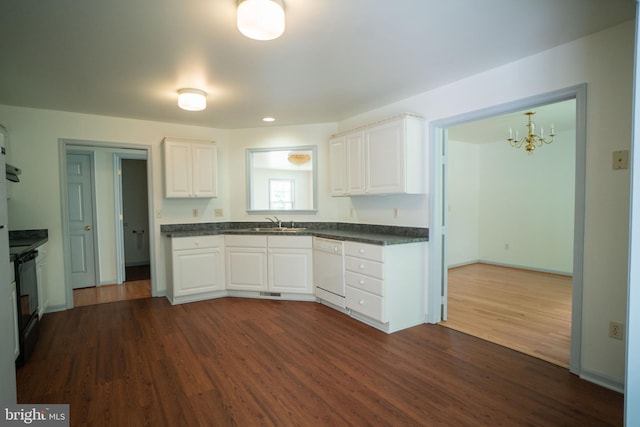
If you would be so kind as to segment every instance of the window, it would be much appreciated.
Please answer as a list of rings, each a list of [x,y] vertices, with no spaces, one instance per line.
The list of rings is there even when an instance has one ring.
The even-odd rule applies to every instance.
[[[275,210],[292,210],[294,205],[294,181],[287,179],[269,179],[269,201],[270,209]]]

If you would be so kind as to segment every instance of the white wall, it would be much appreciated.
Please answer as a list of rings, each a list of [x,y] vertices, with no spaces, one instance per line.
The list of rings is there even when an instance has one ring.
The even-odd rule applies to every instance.
[[[560,132],[552,145],[545,145],[529,155],[522,149],[516,150],[503,141],[485,144],[474,144],[449,140],[447,161],[449,186],[448,191],[448,262],[449,266],[480,261],[572,275],[573,268],[574,191],[575,181],[575,130]]]
[[[448,152],[447,173],[448,188],[447,192],[448,200],[446,212],[448,216],[447,262],[449,266],[455,266],[480,261],[480,244],[479,240],[480,228],[479,220],[480,216],[480,209],[479,155],[480,145],[462,142],[449,139],[447,148]]]
[[[573,254],[575,163],[575,131],[565,131],[558,135],[554,143],[537,149],[532,155],[527,155],[523,149],[516,150],[502,141],[483,146],[480,150],[480,247],[480,258],[492,262],[568,274],[573,274]]]
[[[419,113],[431,121],[449,118],[587,82],[587,128],[584,279],[582,317],[582,372],[609,382],[622,383],[624,378],[624,342],[607,337],[609,320],[625,321],[626,313],[626,296],[629,195],[629,171],[614,171],[611,167],[612,150],[630,149],[632,79],[634,50],[634,22],[629,22],[619,26],[459,81],[351,118],[338,124],[341,131],[367,122],[407,111]],[[375,205],[357,213],[365,221],[384,209],[384,199]]]

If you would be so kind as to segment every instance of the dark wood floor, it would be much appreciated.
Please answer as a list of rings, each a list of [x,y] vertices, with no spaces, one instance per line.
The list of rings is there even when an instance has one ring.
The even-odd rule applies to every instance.
[[[18,372],[18,401],[22,403],[70,403],[72,426],[289,426],[362,425],[385,426],[473,426],[477,425],[596,426],[623,425],[623,395],[582,380],[562,368],[442,326],[425,324],[389,336],[317,303],[224,298],[172,307],[164,298],[148,298],[83,307],[43,316],[41,339],[31,359]]]

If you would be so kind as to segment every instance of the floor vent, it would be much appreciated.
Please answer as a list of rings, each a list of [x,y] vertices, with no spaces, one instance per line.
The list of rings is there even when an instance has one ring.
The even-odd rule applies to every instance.
[[[260,296],[277,297],[281,297],[281,293],[271,292],[260,292]]]

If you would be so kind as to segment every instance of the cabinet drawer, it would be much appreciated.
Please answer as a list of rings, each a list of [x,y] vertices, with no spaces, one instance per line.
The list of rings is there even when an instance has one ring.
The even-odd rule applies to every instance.
[[[345,299],[346,307],[351,309],[366,316],[384,323],[386,323],[386,316],[384,308],[384,300],[382,297],[347,286],[346,289],[346,297]]]
[[[357,242],[347,241],[345,244],[345,251],[346,255],[381,262],[385,261],[384,260],[383,252],[385,247],[381,246],[361,243]]]
[[[204,236],[174,237],[171,238],[171,245],[173,250],[195,249],[204,248],[219,247],[221,246],[223,237],[218,235],[206,235]]]
[[[226,246],[251,247],[267,247],[267,236],[261,235],[262,236],[248,235],[225,235],[225,242]]]
[[[350,271],[380,279],[384,279],[383,272],[383,264],[379,262],[371,261],[363,259],[347,256],[345,259],[345,267],[347,271]]]
[[[345,271],[345,277],[346,285],[378,295],[384,296],[384,283],[382,280],[375,278],[355,273],[350,271]]]

